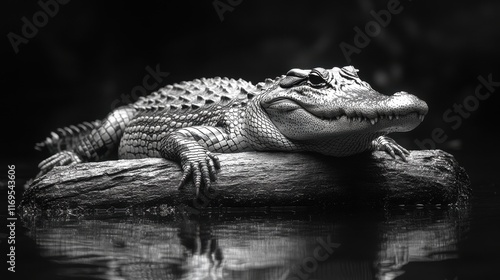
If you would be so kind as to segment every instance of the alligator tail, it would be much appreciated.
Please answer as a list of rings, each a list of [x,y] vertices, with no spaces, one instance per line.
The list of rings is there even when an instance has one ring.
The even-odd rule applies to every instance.
[[[94,129],[100,126],[102,121],[97,120],[92,122],[84,122],[77,125],[73,125],[57,129],[56,132],[51,132],[51,136],[46,138],[46,140],[35,144],[35,150],[41,151],[46,150],[51,154],[54,154],[63,151],[71,151],[75,149],[82,139],[90,133]]]

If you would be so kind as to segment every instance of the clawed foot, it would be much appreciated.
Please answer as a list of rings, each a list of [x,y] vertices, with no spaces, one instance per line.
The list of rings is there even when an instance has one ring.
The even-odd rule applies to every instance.
[[[401,157],[404,161],[407,161],[407,156],[410,155],[410,152],[401,146],[397,143],[393,139],[386,136],[381,136],[371,142],[375,150],[385,151],[395,159],[396,158],[396,154]]]
[[[37,176],[37,177],[42,175],[46,173],[56,166],[70,165],[74,164],[79,163],[82,161],[78,155],[71,151],[64,151],[57,153],[46,159],[41,162],[38,166],[40,170],[40,172]]]
[[[218,169],[220,169],[220,163],[218,157],[214,155],[210,152],[200,147],[196,149],[192,149],[181,153],[181,164],[183,171],[183,175],[181,181],[179,185],[179,189],[183,188],[192,176],[196,191],[196,196],[198,196],[202,186],[206,189],[211,188],[211,182],[216,181],[216,174]]]

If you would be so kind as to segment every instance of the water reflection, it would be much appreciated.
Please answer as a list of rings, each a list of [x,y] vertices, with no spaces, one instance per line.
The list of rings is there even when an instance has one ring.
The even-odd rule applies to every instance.
[[[43,257],[56,265],[54,273],[65,279],[270,279],[372,279],[394,279],[405,273],[404,266],[412,262],[437,261],[456,258],[458,242],[468,230],[467,210],[416,210],[395,212],[317,215],[280,215],[273,217],[233,217],[205,218],[189,221],[177,221],[154,218],[120,217],[101,219],[36,220],[26,222],[30,230],[29,235],[36,243]]]
[[[380,225],[381,243],[380,249],[377,255],[377,279],[394,279],[398,276],[404,274],[403,266],[413,262],[434,262],[458,258],[458,242],[469,229],[468,209],[458,210],[455,209],[446,211],[423,211],[404,212],[397,215],[393,215]]]

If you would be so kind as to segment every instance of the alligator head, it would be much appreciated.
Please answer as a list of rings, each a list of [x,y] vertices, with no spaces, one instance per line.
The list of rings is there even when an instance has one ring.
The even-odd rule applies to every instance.
[[[263,93],[259,104],[280,133],[292,141],[299,142],[316,143],[321,146],[330,145],[338,145],[340,141],[344,146],[348,140],[350,146],[355,147],[350,151],[319,152],[337,155],[347,155],[359,152],[367,149],[371,141],[379,136],[394,132],[410,131],[420,124],[428,110],[427,104],[413,95],[403,92],[398,92],[391,95],[384,95],[372,89],[370,85],[359,78],[357,74],[358,70],[351,66],[340,68],[335,67],[331,69],[315,68],[311,70],[293,69],[277,80],[277,84]]]

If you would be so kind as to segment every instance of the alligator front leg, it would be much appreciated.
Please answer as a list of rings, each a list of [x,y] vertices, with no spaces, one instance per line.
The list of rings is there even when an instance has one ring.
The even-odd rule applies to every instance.
[[[396,154],[400,156],[404,161],[407,161],[406,156],[410,154],[410,152],[397,143],[392,138],[385,136],[381,136],[376,139],[372,141],[372,146],[373,150],[385,151],[386,152],[394,158],[396,158]]]
[[[211,152],[234,152],[244,150],[247,146],[233,133],[228,133],[224,128],[216,127],[195,126],[177,130],[165,138],[161,140],[160,152],[163,158],[179,161],[183,171],[183,175],[178,188],[183,188],[190,178],[192,178],[196,189],[196,194],[198,197],[201,187],[208,189],[215,180],[217,171],[220,167],[219,159]]]

